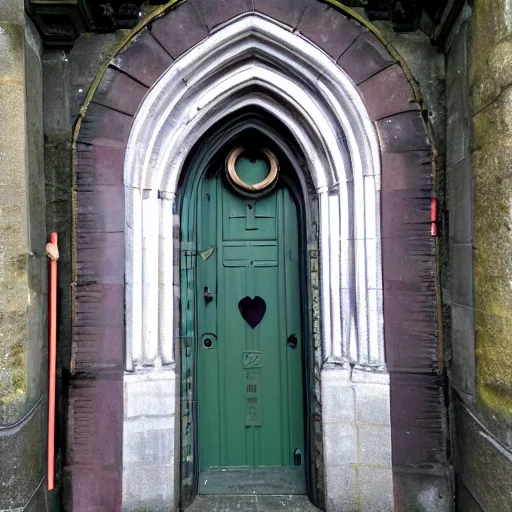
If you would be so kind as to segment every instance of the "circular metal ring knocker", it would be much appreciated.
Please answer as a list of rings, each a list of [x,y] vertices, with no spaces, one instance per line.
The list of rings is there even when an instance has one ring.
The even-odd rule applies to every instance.
[[[255,184],[251,185],[243,181],[238,175],[235,168],[237,160],[246,149],[244,146],[238,146],[230,152],[226,160],[226,175],[230,184],[242,194],[250,196],[254,196],[269,192],[273,189],[277,182],[279,174],[279,165],[276,157],[269,149],[263,148],[260,150],[266,157],[270,166],[270,171],[265,179]]]

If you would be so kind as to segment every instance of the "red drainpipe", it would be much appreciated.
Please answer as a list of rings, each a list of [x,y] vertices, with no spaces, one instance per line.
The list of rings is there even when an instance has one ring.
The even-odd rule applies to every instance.
[[[48,459],[47,470],[48,490],[54,490],[54,467],[55,423],[56,365],[57,323],[57,261],[59,257],[58,244],[58,237],[56,232],[51,232],[50,241],[46,246],[46,252],[51,261],[50,264],[50,289],[49,312],[49,381],[48,404]]]

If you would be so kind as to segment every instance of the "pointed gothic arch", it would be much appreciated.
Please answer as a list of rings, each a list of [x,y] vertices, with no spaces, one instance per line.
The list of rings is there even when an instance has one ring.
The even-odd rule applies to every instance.
[[[161,315],[158,333],[153,326],[158,324],[158,311],[172,311],[173,294],[165,289],[172,281],[159,266],[159,261],[172,261],[173,244],[158,236],[160,232],[170,232],[168,225],[158,226],[155,217],[170,223],[171,215],[154,216],[156,211],[172,207],[184,161],[193,146],[209,127],[227,115],[249,106],[259,107],[278,119],[291,131],[301,148],[319,197],[321,216],[320,226],[322,283],[339,283],[339,290],[324,291],[322,314],[324,355],[328,361],[359,365],[363,368],[385,370],[383,337],[380,241],[380,165],[377,135],[359,94],[349,77],[327,56],[304,39],[254,13],[233,21],[175,61],[146,96],[135,117],[127,147],[125,166],[126,208],[134,215],[127,218],[127,282],[137,284],[127,305],[138,304],[127,313],[127,324],[132,326],[128,349],[133,360],[148,367],[160,356],[164,364],[172,362],[172,342],[159,337],[169,331],[169,315]],[[150,265],[144,261],[144,256],[154,259]],[[144,226],[144,219],[149,216],[151,220]]]
[[[313,182],[320,212],[321,306],[323,432],[327,510],[339,506],[336,488],[340,479],[350,482],[358,464],[366,467],[358,446],[338,458],[336,443],[347,432],[356,432],[365,407],[379,412],[378,434],[385,453],[377,463],[387,499],[392,501],[390,425],[390,369],[392,398],[402,411],[393,421],[393,443],[398,449],[395,468],[425,464],[425,452],[440,453],[444,449],[441,427],[443,410],[430,417],[425,430],[403,440],[403,411],[414,410],[426,389],[440,388],[436,377],[418,377],[423,369],[430,373],[437,351],[433,246],[429,237],[431,149],[416,95],[399,63],[370,31],[331,8],[314,1],[297,2],[296,12],[278,9],[262,0],[227,2],[225,10],[210,10],[200,0],[187,0],[150,21],[112,61],[97,89],[92,91],[77,138],[76,159],[77,188],[76,273],[74,336],[76,376],[70,399],[81,406],[109,449],[75,458],[70,474],[80,478],[99,465],[112,489],[98,498],[105,510],[120,504],[122,479],[123,508],[177,503],[179,442],[177,438],[175,363],[179,335],[176,270],[176,212],[173,206],[185,158],[204,133],[218,121],[242,109],[254,107],[279,120],[292,133],[310,172],[298,180]],[[156,460],[145,460],[155,441],[162,449]],[[77,454],[87,432],[75,426]],[[108,427],[97,420],[97,411],[108,411]],[[134,493],[132,485],[142,481],[152,482]],[[77,483],[75,499],[88,500]],[[404,392],[411,388],[419,390],[412,401]],[[344,407],[354,411],[344,417]]]

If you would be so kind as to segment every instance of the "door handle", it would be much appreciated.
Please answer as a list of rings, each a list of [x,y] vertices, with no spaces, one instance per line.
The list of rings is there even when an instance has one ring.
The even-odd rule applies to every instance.
[[[213,302],[213,297],[209,289],[209,287],[204,287],[204,296],[205,304],[209,304],[212,300]]]
[[[288,336],[287,341],[288,346],[293,349],[297,349],[296,348],[298,344],[298,339],[296,334],[292,334]]]

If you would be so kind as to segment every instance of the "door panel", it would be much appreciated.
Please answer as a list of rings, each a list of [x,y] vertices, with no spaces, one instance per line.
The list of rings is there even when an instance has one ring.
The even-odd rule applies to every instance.
[[[232,471],[252,471],[260,485],[268,475],[268,489],[278,494],[280,485],[283,493],[305,493],[304,478],[304,439],[302,353],[297,210],[289,191],[282,187],[259,201],[235,195],[218,177],[202,182],[198,208],[197,304],[199,341],[198,354],[198,407],[200,472],[210,472],[211,492],[220,492],[222,478],[233,483]],[[253,329],[243,317],[238,303],[247,296],[243,309],[246,318],[262,319]],[[279,467],[283,468],[281,485],[275,475]],[[237,481],[251,482],[251,477],[238,475]],[[287,343],[288,337],[294,335],[295,349]],[[200,492],[205,479],[202,475],[200,479]],[[206,290],[211,294],[212,300],[205,298]],[[229,485],[225,492],[235,492]],[[214,476],[211,471],[224,470]]]

